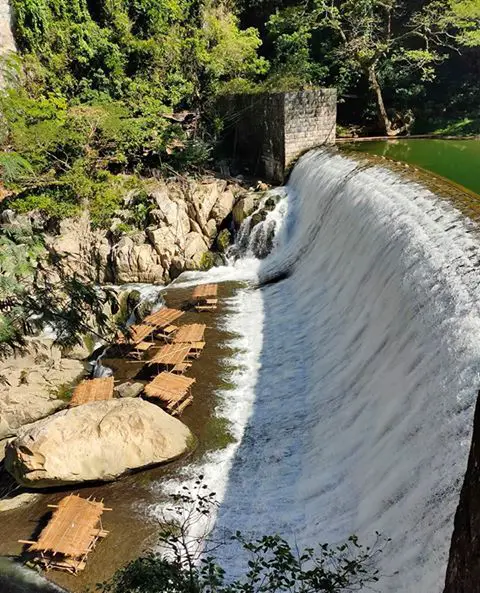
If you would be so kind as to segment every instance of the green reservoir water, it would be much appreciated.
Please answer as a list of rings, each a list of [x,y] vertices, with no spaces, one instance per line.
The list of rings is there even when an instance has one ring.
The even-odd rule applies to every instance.
[[[460,140],[422,139],[403,139],[401,140],[375,141],[360,142],[348,144],[348,147],[361,152],[384,156],[396,160],[416,165],[442,176],[475,192],[480,194],[480,140]]]

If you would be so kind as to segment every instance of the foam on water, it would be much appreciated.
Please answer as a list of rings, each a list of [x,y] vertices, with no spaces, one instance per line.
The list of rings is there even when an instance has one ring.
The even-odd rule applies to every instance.
[[[265,284],[261,290],[244,289],[231,302],[233,312],[225,322],[239,333],[249,352],[240,356],[251,369],[236,376],[237,389],[226,396],[223,413],[234,421],[239,442],[207,460],[204,472],[221,499],[215,530],[236,529],[260,535],[277,532],[296,540],[299,545],[340,541],[355,532],[367,543],[376,529],[392,540],[379,562],[383,577],[378,590],[410,593],[442,591],[454,514],[467,460],[473,410],[480,379],[478,240],[462,215],[428,190],[381,168],[365,169],[352,160],[326,152],[306,154],[296,166],[288,186],[288,203],[274,253],[256,267],[259,279],[285,278],[280,282]],[[227,549],[229,569],[233,575],[241,570],[241,554]]]

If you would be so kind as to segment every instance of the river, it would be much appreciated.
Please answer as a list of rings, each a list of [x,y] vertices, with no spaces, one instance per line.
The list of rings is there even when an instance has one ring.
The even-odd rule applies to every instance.
[[[150,487],[159,500],[141,504],[142,517],[161,517],[163,495],[188,483],[200,472],[220,501],[212,532],[219,534],[240,529],[251,536],[278,532],[300,546],[341,542],[354,532],[368,545],[378,531],[391,540],[378,560],[381,579],[375,589],[383,593],[442,592],[454,515],[468,458],[474,405],[480,381],[479,241],[470,223],[456,208],[426,188],[380,166],[371,167],[331,151],[316,151],[301,157],[275,210],[256,228],[238,260],[229,266],[185,277],[184,287],[199,281],[243,280],[249,283],[231,297],[228,330],[235,333],[235,346],[242,363],[231,377],[233,387],[222,399],[219,412],[230,419],[235,440],[222,450],[211,451],[181,467],[173,479],[157,479]],[[221,553],[230,575],[241,574],[246,560],[232,544]],[[277,229],[272,253],[262,261],[252,257],[259,242],[267,240],[273,223]]]

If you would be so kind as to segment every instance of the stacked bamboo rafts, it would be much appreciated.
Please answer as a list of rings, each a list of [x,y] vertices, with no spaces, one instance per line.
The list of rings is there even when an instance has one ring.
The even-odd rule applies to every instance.
[[[18,540],[29,546],[27,551],[33,555],[33,562],[46,570],[55,569],[75,574],[84,569],[88,555],[94,548],[98,540],[107,536],[108,532],[103,529],[101,519],[103,512],[109,509],[104,506],[102,501],[81,498],[77,495],[71,495],[64,498],[56,505],[48,505],[54,509],[51,519],[41,532],[37,541]]]

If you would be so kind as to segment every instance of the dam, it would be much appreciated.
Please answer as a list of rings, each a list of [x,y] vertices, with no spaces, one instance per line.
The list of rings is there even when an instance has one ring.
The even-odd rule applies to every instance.
[[[240,335],[239,342],[249,350],[247,369],[237,377],[237,390],[226,400],[224,414],[234,422],[238,443],[191,470],[202,472],[221,500],[214,529],[217,535],[234,532],[239,526],[249,536],[280,532],[300,547],[326,542],[342,542],[353,533],[372,546],[378,532],[390,540],[377,560],[381,577],[377,590],[410,593],[443,591],[454,517],[467,464],[480,369],[478,254],[478,239],[461,213],[426,188],[382,167],[370,167],[329,150],[308,152],[298,163],[274,211],[250,233],[250,241],[232,267],[207,273],[217,280],[223,276],[250,277],[258,286],[241,292],[236,298],[237,318],[231,329]],[[252,255],[272,224],[277,228],[272,253],[260,262]],[[233,574],[241,574],[246,562],[233,544],[225,553],[225,564]]]

